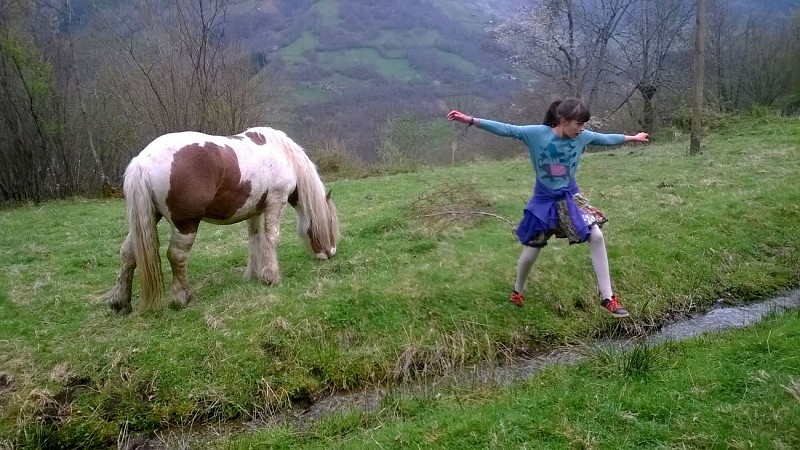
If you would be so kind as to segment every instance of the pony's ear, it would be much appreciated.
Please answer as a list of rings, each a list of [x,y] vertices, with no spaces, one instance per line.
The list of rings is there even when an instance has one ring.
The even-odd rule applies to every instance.
[[[332,191],[331,190],[328,190],[327,194],[326,192],[326,200],[330,201]]]

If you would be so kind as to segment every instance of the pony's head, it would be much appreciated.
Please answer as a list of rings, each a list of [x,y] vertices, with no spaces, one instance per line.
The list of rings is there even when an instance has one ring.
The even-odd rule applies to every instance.
[[[331,193],[329,190],[324,198],[324,205],[319,205],[318,209],[311,214],[298,213],[297,228],[298,234],[308,247],[316,258],[323,260],[329,259],[336,254],[337,244],[339,237],[339,230],[336,209],[331,199]]]
[[[287,199],[297,212],[297,232],[316,258],[325,260],[333,257],[336,253],[339,236],[339,227],[336,209],[331,199],[331,191],[326,191],[315,165],[308,157],[302,148],[289,138],[283,132],[276,133],[274,129],[261,129],[259,136],[267,136],[275,141],[277,145],[284,153],[289,161],[294,173],[297,184]]]

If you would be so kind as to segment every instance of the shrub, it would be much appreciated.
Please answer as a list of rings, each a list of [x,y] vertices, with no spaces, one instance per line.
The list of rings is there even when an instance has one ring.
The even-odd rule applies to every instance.
[[[323,138],[319,143],[319,150],[311,156],[320,172],[326,179],[347,178],[360,178],[365,169],[347,152],[345,142],[337,136]]]
[[[705,108],[702,114],[702,127],[706,130],[719,130],[727,127],[731,121],[735,116],[718,110]],[[673,121],[673,126],[681,131],[687,132],[691,130],[692,118],[692,112],[691,107],[682,107],[676,111]]]

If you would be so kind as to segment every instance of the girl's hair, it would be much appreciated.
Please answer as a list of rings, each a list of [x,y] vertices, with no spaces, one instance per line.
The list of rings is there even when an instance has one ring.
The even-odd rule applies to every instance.
[[[570,98],[563,100],[559,100],[552,102],[548,108],[542,123],[551,127],[555,127],[559,124],[560,119],[571,120],[575,120],[582,123],[588,122],[590,118],[590,113],[589,109],[580,99],[574,98]]]

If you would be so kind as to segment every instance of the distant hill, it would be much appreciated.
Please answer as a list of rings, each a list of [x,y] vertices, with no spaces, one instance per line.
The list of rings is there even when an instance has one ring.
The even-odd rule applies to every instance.
[[[375,136],[371,136],[389,114],[409,111],[421,116],[440,114],[447,107],[466,107],[477,102],[501,104],[520,88],[506,59],[492,50],[485,29],[511,17],[524,6],[531,7],[536,1],[524,0],[492,0],[480,1],[428,0],[378,1],[374,0],[245,0],[238,7],[239,17],[229,31],[250,50],[259,68],[283,75],[293,82],[303,126],[319,126],[325,121],[332,121],[350,140],[349,144],[365,157],[374,153]],[[729,0],[739,16],[745,18],[751,14],[784,15],[800,6],[800,0]]]
[[[762,14],[766,16],[780,15],[785,15],[793,11],[800,10],[800,0],[729,0],[734,8],[742,13],[742,16],[747,16],[751,14]]]
[[[418,117],[440,116],[449,108],[477,109],[476,105],[505,105],[521,88],[507,60],[493,48],[485,29],[514,16],[523,6],[532,7],[536,0],[490,0],[476,1],[450,0],[237,0],[227,14],[225,36],[240,42],[251,55],[255,68],[288,80],[297,104],[294,133],[313,133],[323,127],[341,134],[348,148],[368,160],[374,157],[381,127],[391,114],[409,112]],[[765,16],[785,15],[800,8],[800,0],[718,0],[734,8],[743,19],[753,14]],[[81,24],[90,21],[92,8],[115,9],[127,4],[120,0],[72,0],[73,9]]]
[[[326,90],[345,87],[353,82],[360,85],[365,81],[423,84],[439,81],[456,81],[503,74],[506,68],[498,56],[481,50],[480,46],[484,31],[496,18],[485,6],[471,10],[449,8],[451,1],[409,0],[401,2],[378,2],[346,0],[276,0],[268,2],[270,7],[256,7],[236,21],[237,28],[232,30],[246,46],[261,55],[259,61],[293,75],[294,79],[308,82],[308,87],[323,98],[332,96]]]
[[[255,69],[287,80],[297,106],[296,117],[283,117],[280,123],[294,122],[296,130],[287,130],[296,134],[325,126],[344,137],[347,148],[368,159],[374,158],[381,127],[390,115],[407,112],[419,117],[441,116],[448,107],[465,107],[471,103],[501,103],[519,88],[508,61],[493,50],[485,29],[511,16],[528,0],[486,0],[475,2],[449,0],[229,0],[223,32],[226,40],[239,42],[251,56]],[[60,14],[55,18],[64,29],[89,32],[98,17],[124,18],[139,8],[138,2],[118,0],[70,0],[70,15]],[[136,25],[119,29],[126,39],[136,40]],[[164,19],[172,0],[155,0],[148,5],[164,8]],[[35,0],[43,11],[59,10],[46,0]],[[196,9],[197,0],[190,0],[188,8]],[[213,4],[205,0],[204,7],[213,10]]]
[[[479,2],[459,2],[452,0],[411,0],[397,1],[343,0],[254,0],[241,2],[232,15],[232,26],[226,28],[226,34],[240,41],[251,51],[258,68],[283,75],[292,82],[296,90],[300,117],[311,123],[332,119],[350,137],[366,129],[371,133],[389,114],[408,110],[422,116],[440,114],[449,97],[471,97],[479,101],[499,100],[518,88],[508,63],[500,54],[488,50],[486,28],[516,12],[522,2],[518,0],[498,0]],[[369,153],[372,149],[362,149],[359,153]]]
[[[253,51],[258,64],[286,73],[303,86],[303,98],[309,102],[323,102],[339,96],[353,86],[397,84],[422,85],[501,77],[508,74],[508,68],[502,58],[481,48],[485,28],[492,23],[493,16],[487,11],[451,10],[449,1],[409,0],[401,2],[378,2],[346,0],[286,0],[266,2],[269,6],[257,7],[235,21],[236,26],[225,33],[231,33]],[[265,2],[254,0],[253,5]]]

